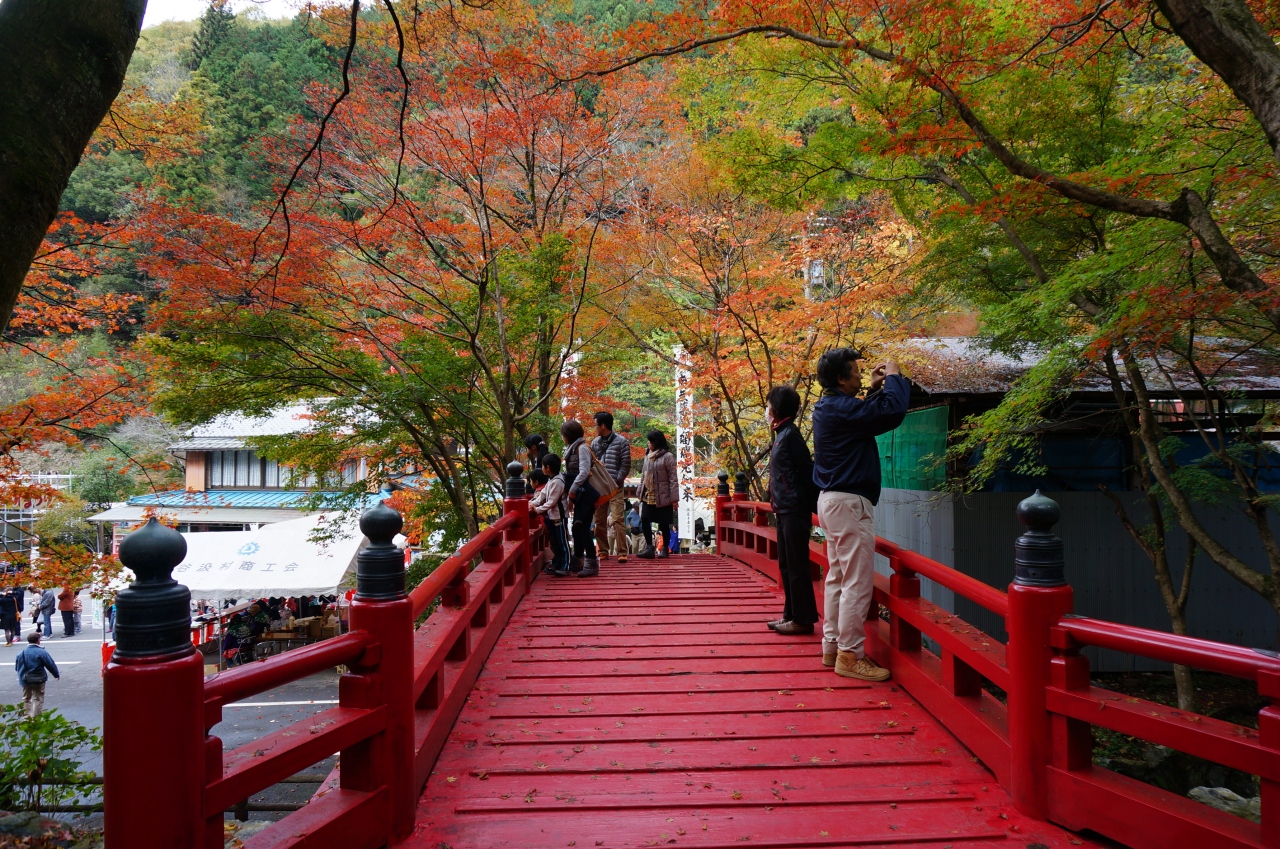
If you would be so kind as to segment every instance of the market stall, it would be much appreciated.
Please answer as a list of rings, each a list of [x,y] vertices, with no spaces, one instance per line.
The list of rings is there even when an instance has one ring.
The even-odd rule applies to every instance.
[[[193,598],[213,601],[214,613],[193,620],[193,640],[209,640],[214,622],[220,646],[231,614],[247,611],[253,600],[276,597],[294,599],[339,595],[341,585],[364,539],[354,518],[347,520],[324,514],[264,526],[255,531],[183,533],[188,545],[187,557],[174,569],[173,578],[189,587]],[[332,636],[339,632],[337,607],[312,616],[301,610],[285,627],[273,628],[255,636],[256,657]],[[222,602],[230,598],[238,603],[227,609]]]

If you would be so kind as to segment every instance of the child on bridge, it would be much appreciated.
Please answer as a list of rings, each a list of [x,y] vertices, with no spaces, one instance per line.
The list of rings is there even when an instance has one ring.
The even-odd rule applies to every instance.
[[[535,494],[530,503],[530,508],[545,517],[548,538],[552,551],[552,562],[542,570],[556,576],[568,575],[568,546],[564,526],[564,482],[560,475],[561,459],[558,454],[550,453],[543,456],[541,469],[531,473],[530,478],[535,487]]]

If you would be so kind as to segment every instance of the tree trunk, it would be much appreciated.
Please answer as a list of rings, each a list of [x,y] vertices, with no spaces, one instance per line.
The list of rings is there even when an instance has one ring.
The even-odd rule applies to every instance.
[[[140,32],[147,0],[3,0],[0,4],[0,154],[0,331],[6,326],[27,273],[56,214],[63,191],[88,142],[118,94]]]
[[[1243,0],[1155,0],[1155,4],[1178,36],[1198,58],[1225,82],[1259,122],[1275,155],[1280,159],[1280,50],[1254,16]]]
[[[1099,488],[1112,502],[1122,524],[1152,562],[1155,580],[1175,634],[1187,636],[1186,612],[1189,598],[1196,545],[1194,540],[1188,535],[1188,554],[1179,585],[1175,588],[1168,557],[1167,530],[1160,500],[1156,494],[1151,469],[1143,448],[1138,417],[1130,404],[1124,384],[1118,370],[1114,353],[1108,351],[1104,360],[1110,383],[1131,441],[1131,448],[1139,479],[1139,485],[1146,499],[1151,523],[1149,536],[1134,524],[1120,498],[1100,484]],[[1195,699],[1191,668],[1175,663],[1173,671],[1179,710],[1195,711]]]
[[[1186,612],[1190,589],[1192,572],[1197,547],[1194,541],[1188,536],[1188,549],[1181,580],[1181,587],[1176,596],[1166,598],[1174,634],[1181,636],[1188,636]],[[1195,691],[1192,676],[1192,667],[1180,664],[1173,664],[1173,670],[1179,710],[1196,711]],[[1171,576],[1165,551],[1165,574]]]

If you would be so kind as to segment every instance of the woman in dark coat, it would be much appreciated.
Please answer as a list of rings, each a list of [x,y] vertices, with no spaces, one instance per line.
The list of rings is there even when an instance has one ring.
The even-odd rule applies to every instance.
[[[1,589],[0,594],[0,627],[5,631],[6,641],[6,646],[12,645],[14,641],[20,638],[20,625],[18,615],[18,597],[12,589]]]
[[[575,420],[567,420],[561,426],[561,435],[565,445],[563,458],[562,473],[566,488],[566,497],[573,505],[572,521],[570,526],[573,545],[573,555],[570,559],[570,571],[580,577],[595,577],[600,573],[595,539],[591,527],[594,517],[595,505],[600,495],[589,483],[592,459],[589,443],[585,440],[583,426]]]
[[[810,570],[809,549],[812,513],[816,505],[816,496],[812,480],[812,458],[808,447],[795,424],[800,404],[798,393],[790,385],[773,387],[767,398],[767,412],[774,434],[770,460],[770,501],[776,517],[780,578],[785,598],[782,618],[767,623],[769,628],[780,634],[795,635],[812,634],[818,617]]]
[[[670,538],[670,530],[675,518],[675,509],[679,499],[676,462],[665,436],[659,431],[655,430],[646,435],[649,445],[646,455],[641,483],[636,495],[641,503],[640,523],[645,542],[645,549],[635,556],[642,559],[665,558],[669,555],[665,543]],[[655,552],[652,529],[654,521],[658,524],[660,537],[664,542],[663,550]]]

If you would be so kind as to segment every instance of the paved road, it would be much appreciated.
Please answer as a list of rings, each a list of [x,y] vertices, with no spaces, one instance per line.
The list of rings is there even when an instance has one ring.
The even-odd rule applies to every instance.
[[[226,707],[223,721],[212,732],[221,736],[226,752],[270,733],[284,725],[304,719],[330,707],[337,701],[337,670],[315,675]],[[54,622],[54,636],[46,638],[42,644],[51,654],[61,673],[61,680],[50,679],[46,692],[46,710],[56,709],[68,718],[88,726],[100,728],[102,724],[101,630],[89,628],[87,616],[83,633],[64,639],[60,620]],[[29,606],[26,619],[23,623],[23,639],[11,647],[5,647],[0,637],[0,704],[21,702],[21,688],[13,671],[14,658],[27,645],[26,636],[32,629]],[[270,792],[253,798],[252,802],[305,800],[315,788],[310,785],[279,785]],[[327,773],[334,761],[330,758],[305,771],[309,773]],[[86,761],[87,768],[100,773],[102,768],[100,753]],[[249,819],[276,819],[277,815],[253,812]]]

